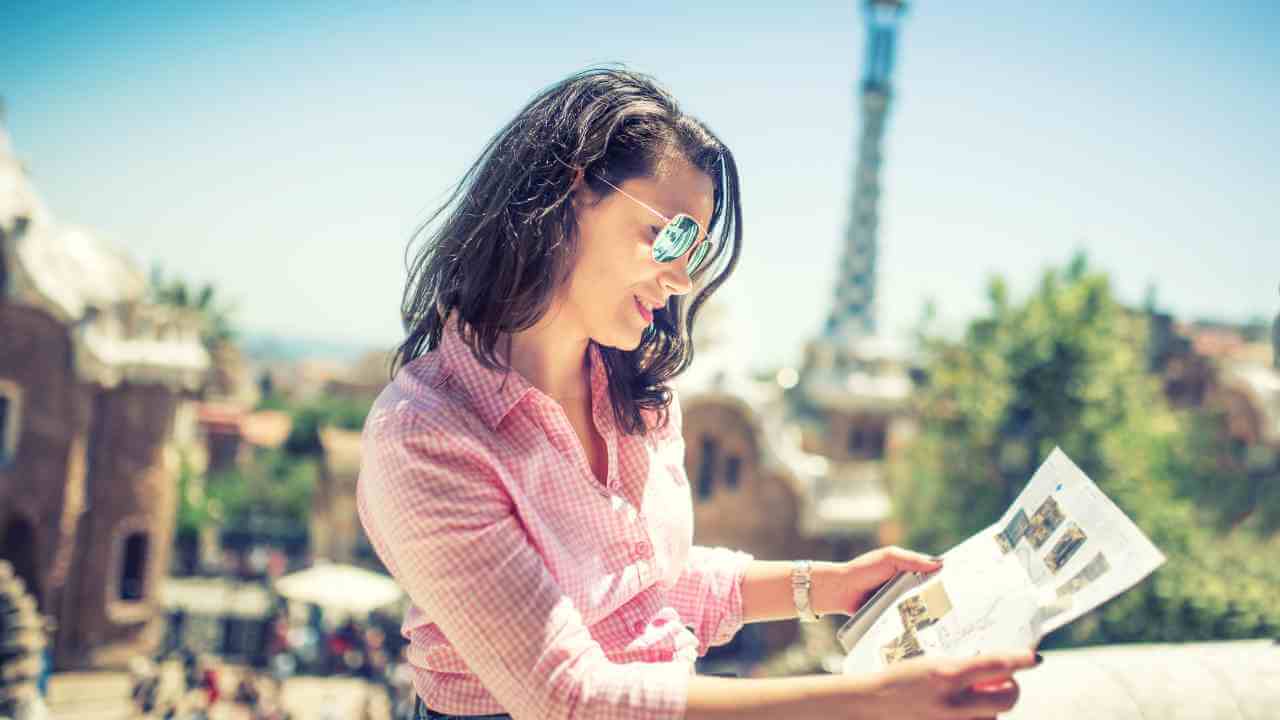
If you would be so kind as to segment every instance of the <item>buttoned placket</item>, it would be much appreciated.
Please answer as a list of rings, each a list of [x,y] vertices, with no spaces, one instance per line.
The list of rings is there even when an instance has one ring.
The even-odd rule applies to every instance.
[[[630,555],[637,572],[640,586],[644,587],[652,577],[653,557],[653,548],[651,542],[647,539],[641,539],[633,542],[630,551]],[[643,632],[648,623],[641,608],[633,620],[632,629],[637,635]],[[647,536],[646,523],[642,514],[637,513],[636,520],[636,526],[639,534]]]
[[[577,474],[610,503],[615,512],[622,511],[626,516],[624,523],[632,528],[630,544],[626,551],[636,572],[638,588],[646,587],[653,578],[654,550],[649,534],[647,520],[641,507],[631,501],[621,489],[619,438],[607,418],[602,417],[601,399],[593,392],[591,420],[604,439],[608,458],[608,473],[605,484],[601,484],[592,471],[585,450],[564,409],[558,402],[544,396],[537,396],[537,401],[543,411],[550,415],[549,441],[577,468]],[[645,610],[642,606],[628,612],[626,619],[631,630],[637,635],[642,634],[648,625]],[[643,488],[637,500],[643,505]],[[628,506],[626,510],[619,509],[618,504]]]

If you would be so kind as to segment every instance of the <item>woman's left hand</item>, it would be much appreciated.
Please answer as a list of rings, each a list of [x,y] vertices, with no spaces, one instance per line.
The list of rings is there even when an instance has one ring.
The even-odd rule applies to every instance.
[[[852,614],[863,604],[878,587],[901,572],[933,572],[943,567],[940,559],[894,546],[887,546],[869,552],[843,563],[837,563],[830,574],[829,582],[830,586],[823,591],[819,590],[819,580],[814,579],[815,609],[820,614]],[[819,604],[817,596],[820,592],[824,599]]]

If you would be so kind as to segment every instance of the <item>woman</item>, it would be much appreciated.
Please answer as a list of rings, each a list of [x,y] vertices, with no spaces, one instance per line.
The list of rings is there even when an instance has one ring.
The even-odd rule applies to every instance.
[[[693,661],[711,646],[729,641],[743,623],[854,610],[874,588],[900,570],[936,570],[936,560],[890,547],[843,563],[814,563],[809,594],[791,591],[806,569],[722,548],[691,547],[693,509],[683,465],[680,402],[667,385],[694,357],[689,340],[699,307],[730,275],[741,252],[742,230],[737,169],[731,151],[700,121],[682,113],[672,97],[647,76],[609,68],[575,74],[541,93],[496,135],[428,227],[440,220],[411,267],[402,310],[409,335],[397,352],[397,371],[368,416],[357,496],[360,517],[375,550],[413,601],[402,626],[422,718],[485,716],[525,718],[966,717],[993,715],[1015,702],[1012,672],[1033,662],[1030,652],[968,661],[908,660],[879,675],[749,679],[695,676]]]

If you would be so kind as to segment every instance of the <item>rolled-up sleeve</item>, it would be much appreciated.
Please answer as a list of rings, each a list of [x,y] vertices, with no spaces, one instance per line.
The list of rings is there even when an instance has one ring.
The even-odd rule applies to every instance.
[[[600,718],[624,720],[684,717],[690,669],[683,663],[614,663],[608,659],[530,541],[501,482],[496,466],[476,439],[416,413],[395,411],[367,425],[357,495],[359,517],[380,557],[414,604],[438,627],[482,684],[513,718]]]
[[[711,646],[728,643],[744,624],[741,587],[748,566],[755,558],[747,552],[721,547],[694,546],[690,548],[687,564],[668,596],[673,606],[685,622],[691,626],[699,642],[698,655],[703,657]]]

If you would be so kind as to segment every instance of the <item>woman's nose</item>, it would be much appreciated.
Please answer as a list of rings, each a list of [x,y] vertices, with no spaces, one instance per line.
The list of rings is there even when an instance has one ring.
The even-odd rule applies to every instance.
[[[661,283],[668,292],[673,295],[683,295],[689,293],[692,288],[692,281],[688,273],[688,254],[687,256],[666,264],[660,277]]]

